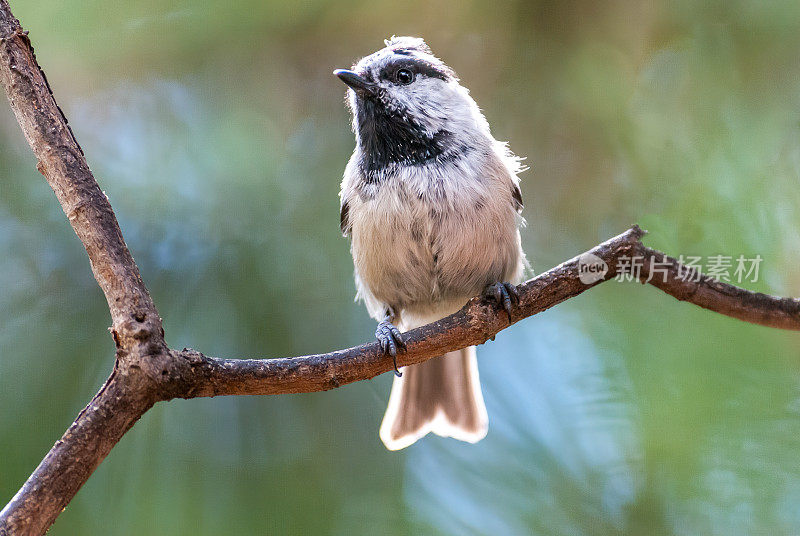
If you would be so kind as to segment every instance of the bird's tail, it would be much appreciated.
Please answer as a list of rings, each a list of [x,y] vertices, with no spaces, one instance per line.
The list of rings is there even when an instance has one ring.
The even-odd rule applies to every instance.
[[[420,364],[404,367],[402,377],[395,377],[387,409],[380,430],[380,438],[389,450],[397,450],[407,447],[430,432],[443,436],[474,443],[485,437],[488,429],[488,417],[480,387],[475,347],[470,347],[433,358]]]

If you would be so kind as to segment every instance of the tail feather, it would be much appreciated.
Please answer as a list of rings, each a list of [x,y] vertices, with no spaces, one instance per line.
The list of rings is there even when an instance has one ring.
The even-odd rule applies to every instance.
[[[380,437],[389,450],[398,450],[409,446],[429,432],[473,443],[485,437],[488,430],[488,417],[480,387],[475,347],[468,347],[403,369],[403,377],[395,377],[387,409],[380,430]]]

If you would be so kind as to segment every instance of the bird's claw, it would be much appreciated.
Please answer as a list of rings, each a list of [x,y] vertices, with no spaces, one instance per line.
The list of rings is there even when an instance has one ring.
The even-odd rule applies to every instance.
[[[379,322],[375,332],[375,335],[379,342],[384,353],[392,357],[394,366],[395,375],[401,378],[402,374],[397,367],[397,355],[399,351],[401,353],[406,351],[406,346],[401,333],[397,327],[387,320]]]
[[[500,282],[488,285],[484,292],[484,297],[489,300],[495,301],[497,304],[502,306],[509,316],[509,321],[511,321],[512,307],[518,305],[520,300],[519,292],[516,286],[507,282]]]

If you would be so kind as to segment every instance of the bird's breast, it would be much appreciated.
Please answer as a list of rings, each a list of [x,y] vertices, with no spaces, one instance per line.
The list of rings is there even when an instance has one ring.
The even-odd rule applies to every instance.
[[[401,309],[423,309],[433,303],[451,299],[465,300],[478,293],[489,283],[510,278],[520,265],[519,240],[515,216],[511,203],[492,192],[489,185],[476,181],[456,186],[445,181],[421,184],[412,177],[408,180],[386,181],[369,199],[359,198],[348,208],[352,224],[352,249],[356,270],[361,280],[378,300]]]

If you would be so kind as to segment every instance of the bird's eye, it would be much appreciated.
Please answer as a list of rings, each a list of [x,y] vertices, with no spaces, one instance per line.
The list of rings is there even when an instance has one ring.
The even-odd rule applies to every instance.
[[[395,78],[398,83],[404,85],[408,85],[414,81],[414,74],[408,69],[399,69],[395,74]]]

